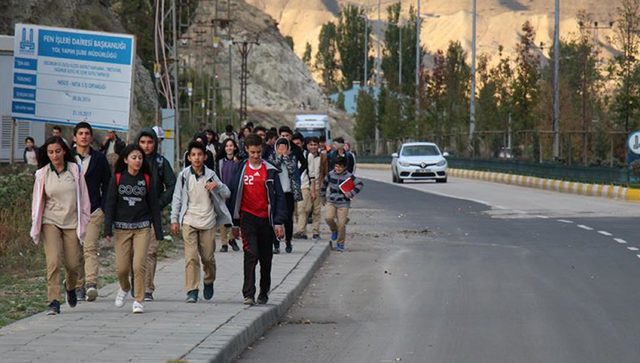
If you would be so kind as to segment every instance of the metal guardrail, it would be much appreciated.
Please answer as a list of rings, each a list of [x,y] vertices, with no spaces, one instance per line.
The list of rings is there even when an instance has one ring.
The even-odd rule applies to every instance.
[[[469,159],[454,157],[447,157],[449,167],[453,168],[496,172],[570,181],[586,183],[623,185],[628,185],[628,168],[568,166],[560,164],[548,163],[535,163],[510,160],[491,160]],[[387,164],[391,162],[391,156],[361,156],[357,158],[357,163],[372,163]]]

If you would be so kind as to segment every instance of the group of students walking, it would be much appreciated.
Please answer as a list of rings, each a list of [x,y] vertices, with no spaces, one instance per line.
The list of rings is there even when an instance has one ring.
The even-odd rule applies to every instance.
[[[133,297],[132,312],[143,313],[145,301],[153,301],[155,274],[159,241],[163,239],[162,210],[171,203],[171,232],[177,236],[181,231],[184,244],[186,302],[197,303],[200,294],[201,268],[204,272],[202,296],[207,300],[213,299],[216,275],[215,236],[219,231],[222,252],[240,249],[235,240],[241,236],[244,255],[244,281],[242,289],[245,304],[256,304],[256,267],[260,263],[260,282],[257,303],[267,304],[273,254],[279,253],[281,240],[285,242],[285,252],[292,253],[292,238],[307,238],[306,230],[309,217],[313,224],[313,239],[320,239],[320,207],[326,203],[326,221],[331,231],[331,245],[338,251],[344,251],[345,233],[350,202],[362,188],[362,182],[352,174],[356,162],[338,138],[335,150],[330,150],[317,138],[305,138],[283,126],[276,132],[262,127],[245,126],[241,138],[228,127],[220,142],[212,130],[194,136],[185,153],[185,167],[176,178],[168,161],[158,151],[158,137],[154,129],[144,128],[133,143],[119,148],[113,168],[103,153],[92,149],[93,131],[90,124],[82,122],[74,126],[73,148],[60,136],[51,136],[37,151],[37,165],[33,194],[31,236],[34,242],[43,244],[46,256],[49,315],[60,314],[60,281],[61,265],[66,269],[64,284],[68,306],[75,307],[78,300],[95,301],[98,296],[98,241],[101,233],[114,246],[116,271],[120,287],[115,298],[115,306],[122,307],[129,296]],[[293,234],[294,214],[297,208],[298,230]]]

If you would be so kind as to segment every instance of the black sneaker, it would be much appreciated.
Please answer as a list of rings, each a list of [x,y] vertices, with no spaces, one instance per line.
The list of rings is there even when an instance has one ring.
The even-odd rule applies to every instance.
[[[213,283],[209,284],[204,284],[203,296],[205,300],[211,300],[214,294],[214,288]]]
[[[239,251],[240,249],[236,241],[236,240],[233,239],[228,242],[231,247],[232,247],[233,251]]]
[[[186,302],[189,303],[196,303],[198,299],[198,289],[194,289],[196,290],[192,290],[187,293],[187,297]]]
[[[280,254],[280,251],[279,247],[274,247],[273,252],[273,254]]]
[[[153,293],[149,292],[145,292],[144,297],[144,301],[154,301]]]
[[[301,232],[296,232],[298,233],[294,233],[292,237],[296,239],[305,239],[305,240],[307,239],[307,235],[306,234]]]
[[[287,242],[286,245],[285,249],[286,253],[291,253],[292,251],[292,246],[291,242]]]
[[[226,245],[222,245],[220,249],[220,252],[228,252],[228,246]]]
[[[268,301],[268,297],[269,296],[260,294],[258,297],[257,302],[259,304],[263,305],[267,303]]]
[[[55,315],[60,314],[60,304],[58,300],[53,300],[48,306],[47,315]]]
[[[72,308],[76,306],[78,301],[76,293],[76,289],[72,289],[72,290],[67,291],[67,301],[68,305]]]
[[[320,234],[313,234],[312,238],[315,240],[317,240],[321,239]]]
[[[76,295],[78,302],[81,302],[86,300],[86,291],[84,287],[80,287],[75,289]]]

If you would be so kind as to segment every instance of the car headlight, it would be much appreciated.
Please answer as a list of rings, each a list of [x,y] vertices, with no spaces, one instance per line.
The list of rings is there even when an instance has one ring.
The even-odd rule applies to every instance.
[[[436,165],[440,167],[445,166],[447,165],[447,161],[444,159],[443,159],[439,161]]]
[[[410,166],[410,163],[402,161],[400,161],[397,163],[401,166],[406,167]]]

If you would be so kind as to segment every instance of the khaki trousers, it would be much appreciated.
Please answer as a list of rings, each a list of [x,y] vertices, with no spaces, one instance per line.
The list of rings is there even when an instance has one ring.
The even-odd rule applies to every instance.
[[[230,227],[226,227],[222,225],[217,227],[220,233],[220,239],[221,245],[228,245],[229,241],[233,239],[232,232],[232,228]]]
[[[202,266],[204,273],[204,284],[210,284],[214,282],[216,275],[216,264],[214,255],[215,249],[215,228],[204,230],[194,228],[186,224],[182,224],[182,233],[184,242],[185,264],[185,287],[186,291],[195,290],[199,288],[200,280],[200,261],[202,262]]]
[[[42,237],[46,259],[47,275],[47,299],[49,303],[54,300],[60,300],[61,293],[60,288],[60,265],[64,264],[66,272],[66,284],[65,289],[69,291],[75,289],[77,280],[81,250],[81,246],[78,239],[76,229],[61,229],[54,225],[42,224]]]
[[[302,189],[303,199],[302,201],[298,202],[297,206],[298,218],[298,232],[306,234],[307,220],[308,215],[312,212],[313,225],[312,234],[320,234],[320,227],[321,215],[322,201],[320,197],[320,188],[316,186],[316,199],[312,200],[310,187]]]
[[[99,209],[92,213],[88,226],[87,224],[85,240],[83,247],[83,254],[81,254],[80,266],[76,288],[81,288],[87,285],[97,285],[99,266],[98,258],[99,248],[98,240],[104,223],[104,214],[102,210]]]
[[[344,243],[345,241],[347,219],[348,217],[349,208],[345,207],[338,207],[333,204],[327,203],[326,208],[326,222],[330,228],[332,233],[338,232],[337,243]]]
[[[154,231],[151,231],[148,238],[148,249],[146,259],[146,274],[144,282],[145,292],[148,293],[153,293],[156,289],[154,282],[157,264],[157,254],[159,247],[160,241],[156,240]]]
[[[150,228],[143,228],[139,229],[128,230],[120,229],[114,229],[115,248],[116,270],[121,290],[127,291],[131,290],[130,278],[131,269],[133,268],[135,290],[132,295],[136,301],[141,302],[144,300],[145,287],[144,287],[147,251],[149,244],[149,234],[152,233]]]

